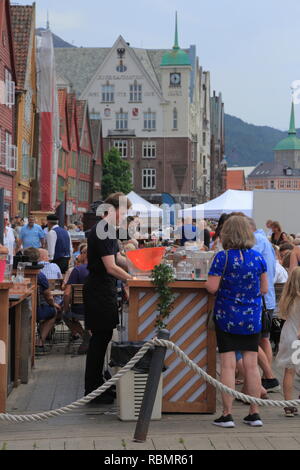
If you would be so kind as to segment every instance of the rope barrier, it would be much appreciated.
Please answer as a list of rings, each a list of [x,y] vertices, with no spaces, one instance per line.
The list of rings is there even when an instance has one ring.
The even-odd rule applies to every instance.
[[[114,385],[142,359],[148,350],[154,346],[158,346],[166,348],[173,351],[188,367],[204,379],[208,383],[213,386],[218,390],[240,400],[250,404],[255,404],[261,406],[269,406],[282,408],[294,406],[292,407],[300,406],[300,400],[285,401],[265,400],[258,398],[252,397],[231,389],[209,375],[195,363],[176,345],[170,341],[162,340],[156,338],[146,343],[140,350],[115,376],[89,395],[65,407],[47,412],[28,415],[22,415],[0,414],[0,420],[13,423],[36,422],[63,415],[78,408],[87,404],[99,396],[113,385]]]

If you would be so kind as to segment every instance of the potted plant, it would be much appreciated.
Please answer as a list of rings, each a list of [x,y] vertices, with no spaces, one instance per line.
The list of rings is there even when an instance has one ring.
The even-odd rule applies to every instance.
[[[167,328],[167,321],[172,310],[175,299],[175,294],[173,294],[172,289],[169,285],[170,283],[175,281],[174,273],[172,268],[170,265],[162,263],[161,265],[156,266],[152,272],[153,277],[152,282],[154,284],[156,292],[159,294],[159,298],[158,309],[159,315],[157,316],[156,325],[157,329],[159,330]]]

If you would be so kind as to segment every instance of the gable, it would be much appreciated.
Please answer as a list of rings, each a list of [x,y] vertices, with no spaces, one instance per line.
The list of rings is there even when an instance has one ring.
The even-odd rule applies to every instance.
[[[14,53],[13,36],[11,22],[10,7],[9,0],[0,0],[0,34],[1,48],[3,52],[2,56],[2,60],[4,60],[4,66],[6,66],[10,69],[12,76],[13,81],[17,84],[17,81],[15,65]],[[3,33],[5,36],[5,47],[3,44]]]
[[[90,98],[97,98],[101,100],[101,85],[111,82],[125,89],[127,87],[136,80],[143,81],[143,84],[148,91],[154,93],[159,100],[163,101],[162,93],[157,79],[145,50],[141,57],[137,57],[134,49],[130,48],[121,36],[120,36],[106,57],[81,95],[81,99],[90,100]],[[149,74],[143,63],[148,65]],[[125,93],[121,91],[119,93]]]

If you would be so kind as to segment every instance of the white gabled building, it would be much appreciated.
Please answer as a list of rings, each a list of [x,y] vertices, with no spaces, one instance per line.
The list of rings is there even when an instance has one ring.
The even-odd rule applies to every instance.
[[[132,170],[134,189],[140,195],[150,200],[160,202],[163,193],[169,193],[178,201],[189,203],[200,202],[208,199],[210,194],[210,154],[211,142],[210,119],[210,74],[200,67],[195,45],[186,50],[180,49],[178,42],[177,18],[176,21],[175,43],[172,50],[149,50],[133,48],[120,36],[111,48],[84,48],[56,49],[56,62],[61,85],[72,87],[80,99],[88,101],[92,116],[102,118],[106,151],[112,147],[117,147],[123,157],[129,161]]]

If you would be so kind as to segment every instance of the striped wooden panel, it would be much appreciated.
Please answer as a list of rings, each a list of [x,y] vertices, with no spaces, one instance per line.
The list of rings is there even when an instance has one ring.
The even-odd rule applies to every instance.
[[[207,330],[207,320],[210,303],[210,299],[205,289],[176,289],[176,298],[173,310],[169,318],[168,327],[171,334],[170,339],[182,349],[190,358],[211,375],[215,375],[215,362],[216,350],[214,334]],[[163,412],[202,413],[214,413],[216,408],[215,391],[211,386],[207,386],[205,382],[179,359],[173,351],[167,351],[165,364],[168,368],[164,374],[163,397]],[[153,288],[145,288],[139,287],[131,290],[134,300],[130,312],[130,316],[136,327],[136,333],[131,328],[130,341],[146,341],[152,339],[155,335],[155,323],[157,315],[157,305],[158,297]],[[135,321],[131,317],[135,315]]]

